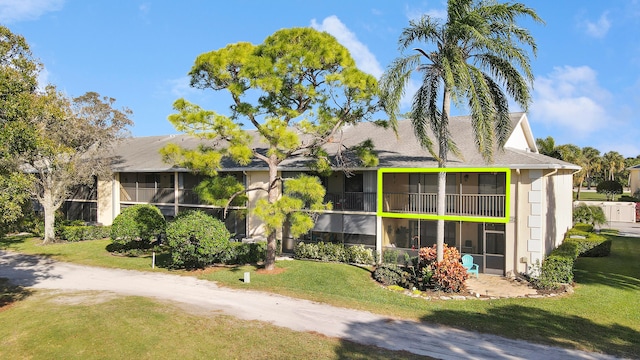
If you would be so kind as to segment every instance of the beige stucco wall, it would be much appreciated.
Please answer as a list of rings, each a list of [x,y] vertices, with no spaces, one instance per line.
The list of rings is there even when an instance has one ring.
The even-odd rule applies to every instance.
[[[629,180],[630,194],[633,196],[636,192],[640,190],[640,169],[631,169],[629,173]]]
[[[258,200],[261,199],[268,199],[267,192],[265,191],[251,191],[247,193],[248,197],[248,205],[249,213],[247,216],[247,237],[264,238],[265,237],[265,232],[264,223],[259,219],[252,215],[251,210],[255,208]],[[269,175],[268,171],[255,171],[246,173],[247,188],[249,189],[258,187],[267,188],[269,181]]]
[[[572,227],[572,170],[521,170],[519,174],[515,170],[512,174],[512,186],[515,187],[512,198],[512,215],[513,221],[508,224],[507,233],[513,234],[517,240],[512,251],[514,262],[512,266],[514,272],[529,272],[533,264],[544,259],[555,247],[562,243],[566,231]]]
[[[111,179],[104,179],[102,180],[98,180],[97,197],[97,221],[104,225],[111,225],[114,217],[113,212],[114,208],[113,189],[113,185],[114,181]]]

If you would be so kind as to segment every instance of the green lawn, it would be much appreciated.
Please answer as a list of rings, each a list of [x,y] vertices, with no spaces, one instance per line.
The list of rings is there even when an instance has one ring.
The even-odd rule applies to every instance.
[[[0,313],[0,359],[237,359],[353,359],[420,359],[424,358],[403,352],[388,351],[309,333],[297,332],[256,321],[243,321],[216,313],[190,313],[176,306],[139,297],[120,297],[91,293],[72,293],[64,294],[42,291]]]
[[[608,201],[606,200],[606,196],[605,194],[601,194],[594,191],[584,191],[584,187],[580,193],[580,199],[578,200],[585,201]],[[615,198],[616,200],[620,198],[620,196],[626,195],[627,196],[631,196],[630,192],[625,192],[621,195],[616,195]],[[573,199],[577,200],[577,191],[574,190],[573,195]]]
[[[278,271],[273,274],[264,274],[253,266],[216,268],[211,271],[198,271],[191,274],[232,287],[268,291],[346,307],[368,310],[378,313],[496,334],[508,337],[590,351],[601,352],[619,356],[634,357],[640,352],[640,238],[613,237],[612,255],[605,258],[580,258],[576,265],[576,285],[574,294],[555,298],[448,301],[428,301],[399,294],[382,288],[371,279],[369,269],[341,264],[283,260],[277,263]],[[22,238],[0,241],[0,247],[29,253],[44,254],[60,259],[94,265],[151,271],[151,260],[147,258],[112,257],[104,249],[109,242],[97,241],[39,246],[35,240]],[[251,271],[251,283],[245,284],[241,280],[245,271]],[[158,267],[154,271],[169,271]]]

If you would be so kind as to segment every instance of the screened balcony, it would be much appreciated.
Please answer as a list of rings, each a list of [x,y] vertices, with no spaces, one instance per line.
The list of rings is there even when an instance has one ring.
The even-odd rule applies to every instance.
[[[506,172],[461,172],[449,171],[446,176],[444,216],[454,216],[488,218],[503,218],[507,216],[507,198]],[[432,172],[403,172],[383,173],[382,211],[386,213],[437,215],[437,181],[438,173]]]

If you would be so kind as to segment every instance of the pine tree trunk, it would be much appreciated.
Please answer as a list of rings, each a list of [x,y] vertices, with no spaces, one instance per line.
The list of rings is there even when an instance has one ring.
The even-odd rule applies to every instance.
[[[277,160],[275,156],[271,156],[269,167],[269,180],[268,199],[269,203],[273,204],[278,200],[279,194],[279,189],[276,185],[277,173]],[[269,271],[275,269],[276,252],[277,238],[277,234],[276,229],[272,229],[271,233],[267,236],[267,247],[265,263],[265,270]]]

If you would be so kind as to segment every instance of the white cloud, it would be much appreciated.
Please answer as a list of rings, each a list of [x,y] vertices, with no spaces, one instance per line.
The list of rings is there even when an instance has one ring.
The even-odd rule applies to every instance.
[[[0,23],[13,23],[21,21],[35,20],[45,13],[61,10],[65,0],[0,0]]]
[[[441,20],[446,20],[447,17],[446,4],[443,4],[443,7],[436,9],[423,10],[419,8],[414,8],[407,6],[405,8],[405,14],[409,21],[418,20],[422,18],[422,16],[427,15],[433,18]]]
[[[608,12],[604,12],[596,22],[592,22],[587,20],[584,21],[582,25],[588,35],[597,38],[604,38],[608,32],[611,26],[611,23],[608,18]]]
[[[573,134],[583,137],[596,131],[612,121],[605,107],[611,101],[611,94],[597,83],[597,73],[588,66],[575,67],[565,66],[556,68],[549,75],[537,78],[534,88],[534,97],[531,109],[531,118],[554,128],[565,128],[565,130],[571,130]]]
[[[374,55],[369,51],[368,47],[359,41],[355,34],[348,29],[339,19],[337,16],[333,15],[324,19],[321,24],[317,23],[316,19],[312,19],[311,26],[315,29],[326,32],[334,36],[341,44],[347,48],[354,59],[357,65],[361,70],[374,76],[379,79],[383,72],[382,68]]]
[[[196,94],[201,92],[201,90],[194,88],[190,86],[190,76],[185,76],[180,78],[167,80],[166,83],[168,86],[170,94],[177,98],[181,98]]]

